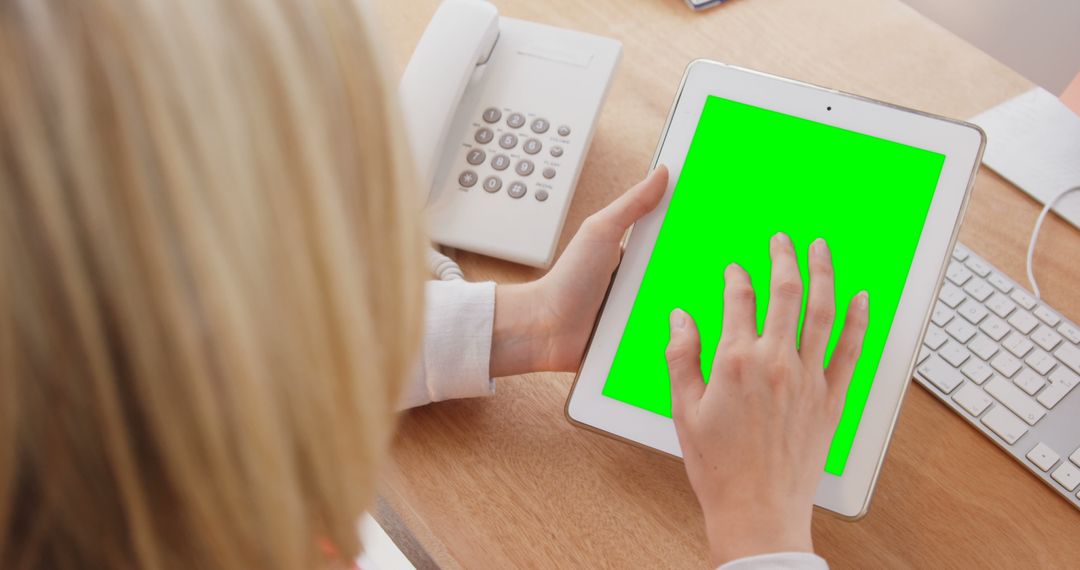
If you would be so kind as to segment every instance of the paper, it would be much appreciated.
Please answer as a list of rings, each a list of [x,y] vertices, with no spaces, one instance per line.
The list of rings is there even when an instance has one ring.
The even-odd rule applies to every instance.
[[[386,533],[370,515],[364,513],[360,525],[360,531],[365,551],[357,561],[357,567],[361,570],[414,570],[414,567]]]
[[[971,119],[986,131],[988,141],[982,162],[1039,201],[1044,204],[1066,189],[1080,186],[1080,118],[1063,104],[1057,97],[1041,88],[1035,88]],[[1080,192],[1075,192],[1058,201],[1054,211],[1080,229]]]

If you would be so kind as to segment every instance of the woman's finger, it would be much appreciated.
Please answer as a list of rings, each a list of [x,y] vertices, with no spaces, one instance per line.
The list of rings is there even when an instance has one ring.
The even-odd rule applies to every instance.
[[[672,413],[677,425],[682,419],[687,411],[693,409],[704,393],[705,385],[702,375],[700,357],[701,349],[699,332],[693,319],[683,310],[676,309],[670,313],[670,340],[666,351],[666,355],[671,383]]]
[[[597,232],[605,239],[621,240],[627,229],[640,218],[655,208],[661,199],[667,187],[668,179],[668,171],[666,165],[660,165],[643,180],[628,190],[609,205],[592,215],[592,230]]]
[[[832,392],[841,398],[845,396],[856,364],[861,353],[864,338],[868,322],[868,293],[864,291],[856,295],[852,300],[848,309],[844,327],[836,347],[832,354],[825,376]]]
[[[824,357],[831,334],[836,312],[833,269],[830,252],[824,239],[819,238],[810,245],[808,259],[810,282],[806,313],[802,326],[800,352],[806,364],[818,368],[824,366]]]
[[[756,312],[756,296],[751,283],[749,275],[738,265],[733,263],[728,266],[725,271],[724,305],[721,335],[721,342],[731,342],[736,340],[757,337]]]
[[[764,336],[782,341],[790,340],[793,347],[801,309],[803,288],[792,243],[789,237],[783,233],[777,233],[770,241],[772,264],[769,305],[764,328]]]

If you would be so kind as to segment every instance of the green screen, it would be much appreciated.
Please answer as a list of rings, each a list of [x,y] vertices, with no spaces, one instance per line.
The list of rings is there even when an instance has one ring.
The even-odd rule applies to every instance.
[[[682,307],[696,320],[702,338],[702,371],[707,379],[721,331],[725,266],[734,261],[748,271],[758,298],[757,317],[760,332],[768,306],[770,273],[769,240],[776,232],[787,232],[796,246],[805,288],[808,284],[806,251],[813,239],[825,237],[834,257],[837,316],[826,359],[839,337],[849,300],[860,290],[868,290],[871,310],[863,351],[854,373],[843,412],[824,470],[837,476],[843,473],[944,161],[941,154],[712,96],[707,100],[603,390],[603,395],[670,418],[671,412],[670,385],[664,352],[669,338],[669,312]]]

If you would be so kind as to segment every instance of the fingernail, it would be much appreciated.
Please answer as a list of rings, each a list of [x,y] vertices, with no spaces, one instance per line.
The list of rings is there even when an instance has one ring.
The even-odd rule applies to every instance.
[[[778,245],[791,245],[791,241],[789,237],[783,232],[779,232],[773,236],[773,241]]]
[[[859,308],[864,310],[868,308],[868,292],[864,290],[857,294],[856,299],[857,304]]]
[[[734,271],[742,272],[744,271],[739,264],[735,263],[731,263],[725,268],[725,273],[728,273]]]
[[[824,258],[828,258],[830,254],[829,249],[826,242],[823,238],[817,238],[811,245],[811,253],[816,256]]]
[[[686,325],[687,313],[679,308],[675,308],[670,314],[670,324],[673,329],[684,329]]]

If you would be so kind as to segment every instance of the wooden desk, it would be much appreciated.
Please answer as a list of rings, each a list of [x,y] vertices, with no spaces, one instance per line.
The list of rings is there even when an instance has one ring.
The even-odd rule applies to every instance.
[[[572,378],[571,374],[535,374],[500,380],[495,398],[436,404],[405,414],[393,452],[395,462],[382,495],[381,521],[404,541],[410,535],[442,567],[636,567],[705,568],[708,564],[701,515],[679,462],[569,426],[562,409]],[[783,75],[949,116],[967,118],[1031,87],[1027,80],[895,0],[739,0],[702,14],[694,14],[679,0],[495,0],[502,14],[616,37],[624,43],[624,57],[603,112],[562,239],[564,246],[586,215],[602,207],[645,173],[684,66],[693,58],[704,57]],[[813,524],[816,549],[836,567],[1060,567],[1080,562],[1080,514],[917,385],[911,387],[868,517],[854,524],[818,513]],[[960,239],[1023,283],[1023,254],[1038,205],[993,173],[983,170]],[[1045,226],[1036,266],[1048,300],[1075,320],[1080,320],[1080,264],[1066,262],[1065,251],[1080,251],[1080,233],[1055,219]],[[387,54],[399,74],[438,0],[383,0],[378,2]],[[470,279],[512,282],[537,278],[538,272],[463,252],[458,256]]]

